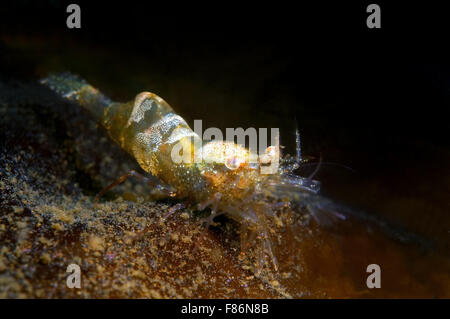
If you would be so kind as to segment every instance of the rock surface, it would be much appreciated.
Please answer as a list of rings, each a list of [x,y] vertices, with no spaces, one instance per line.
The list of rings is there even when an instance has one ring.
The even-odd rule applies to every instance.
[[[276,246],[281,268],[277,274],[268,267],[259,277],[255,275],[254,267],[249,260],[239,258],[239,236],[231,222],[224,222],[224,226],[207,230],[199,226],[199,218],[190,211],[182,211],[167,219],[162,217],[175,202],[153,200],[157,194],[135,181],[129,181],[111,191],[95,206],[93,200],[96,194],[110,182],[131,169],[139,169],[133,159],[108,139],[104,131],[75,105],[63,101],[37,83],[0,82],[0,121],[1,125],[0,186],[0,298],[51,298],[56,297],[111,298],[250,298],[323,297],[449,297],[449,260],[421,250],[416,247],[397,243],[376,232],[368,232],[367,227],[352,223],[341,225],[340,233],[330,230],[320,230],[313,227],[298,227],[295,233],[285,232]],[[373,259],[385,266],[383,274],[383,290],[369,290],[365,285],[366,274],[365,268]],[[69,289],[66,284],[67,266],[74,263],[81,267],[81,289]],[[428,272],[432,264],[435,271]]]

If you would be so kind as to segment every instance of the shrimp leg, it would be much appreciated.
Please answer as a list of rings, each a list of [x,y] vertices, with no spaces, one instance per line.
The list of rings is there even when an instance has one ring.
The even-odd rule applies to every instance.
[[[111,189],[116,186],[124,182],[131,177],[136,177],[145,183],[149,185],[157,188],[170,198],[176,195],[176,192],[168,186],[161,183],[158,179],[154,178],[147,177],[133,170],[128,173],[123,175],[116,180],[105,188],[95,197],[94,201],[97,203],[102,196]]]
[[[215,193],[211,199],[207,200],[204,202],[197,205],[198,210],[203,210],[207,207],[211,207],[211,211],[210,216],[205,218],[201,223],[205,224],[206,228],[206,230],[209,226],[214,224],[214,218],[223,214],[225,213],[223,212],[218,213],[217,209],[219,202],[221,198],[221,193]]]
[[[168,212],[164,215],[164,219],[166,219],[175,213],[179,211],[188,207],[189,206],[185,203],[177,203],[177,204],[171,207]]]

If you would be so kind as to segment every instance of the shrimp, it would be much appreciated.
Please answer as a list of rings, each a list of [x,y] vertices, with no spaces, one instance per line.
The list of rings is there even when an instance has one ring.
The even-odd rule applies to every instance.
[[[319,182],[309,177],[301,177],[292,172],[301,165],[300,150],[300,138],[297,132],[297,157],[284,156],[275,174],[263,174],[261,168],[280,158],[279,146],[271,146],[261,155],[255,154],[243,146],[229,141],[204,141],[193,131],[182,117],[176,114],[168,103],[156,94],[148,92],[139,93],[134,100],[126,103],[114,102],[79,77],[68,73],[64,73],[50,76],[40,81],[61,96],[77,103],[90,112],[93,116],[106,130],[111,138],[134,157],[143,170],[159,180],[168,195],[197,204],[200,211],[210,207],[211,213],[206,219],[207,225],[212,224],[215,217],[225,214],[240,225],[241,254],[251,247],[255,248],[258,270],[262,269],[268,256],[276,272],[278,268],[278,263],[271,244],[272,229],[277,211],[287,208],[305,209],[320,221],[321,211],[332,211],[328,202],[322,198],[318,199]],[[180,147],[194,151],[186,155],[202,154],[200,161],[173,161],[173,153]],[[256,163],[248,160],[253,156],[257,158]],[[335,217],[344,218],[336,212]],[[174,205],[175,210],[183,205]]]

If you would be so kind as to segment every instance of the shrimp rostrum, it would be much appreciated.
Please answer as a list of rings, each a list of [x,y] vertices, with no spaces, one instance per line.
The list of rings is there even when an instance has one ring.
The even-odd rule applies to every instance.
[[[319,190],[319,183],[310,177],[302,177],[292,173],[301,163],[299,156],[280,158],[279,146],[270,146],[262,154],[256,154],[243,146],[230,141],[203,141],[189,126],[183,118],[175,113],[169,104],[156,94],[145,92],[139,93],[133,101],[125,103],[113,102],[79,77],[68,73],[46,77],[41,82],[63,97],[77,103],[89,111],[106,130],[111,138],[135,158],[144,171],[160,181],[159,187],[167,191],[167,195],[178,198],[190,203],[196,203],[199,210],[209,208],[212,214],[205,220],[210,225],[215,217],[225,214],[240,225],[241,253],[251,248],[255,251],[257,263],[261,270],[268,256],[276,271],[279,267],[272,246],[272,241],[274,222],[277,212],[286,208],[306,211],[319,220],[321,211],[327,211],[328,202],[316,194]],[[265,173],[264,169],[274,161],[281,160],[275,172]]]

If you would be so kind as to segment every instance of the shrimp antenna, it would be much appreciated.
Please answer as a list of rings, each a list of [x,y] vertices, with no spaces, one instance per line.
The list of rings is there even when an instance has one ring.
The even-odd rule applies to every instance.
[[[351,172],[354,173],[358,172],[354,169],[346,165],[341,164],[339,163],[331,162],[325,161],[327,162],[322,161],[321,165],[332,165],[346,169]],[[306,163],[302,163],[302,167],[306,167],[319,164],[317,163],[319,162],[310,162]]]
[[[296,138],[296,162],[299,166],[300,165],[302,160],[301,155],[301,142],[300,135],[298,127],[298,125],[296,117],[294,117],[295,122]]]
[[[312,179],[319,170],[321,166],[323,158],[322,159],[322,154],[320,154],[319,162],[318,163],[315,169],[312,173],[308,178],[310,180]]]

